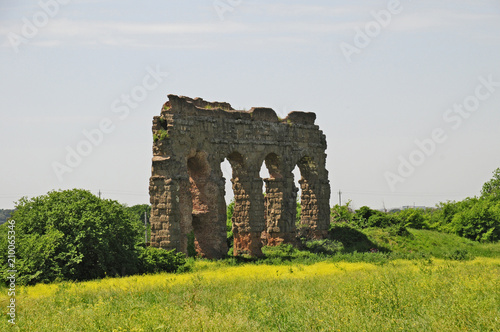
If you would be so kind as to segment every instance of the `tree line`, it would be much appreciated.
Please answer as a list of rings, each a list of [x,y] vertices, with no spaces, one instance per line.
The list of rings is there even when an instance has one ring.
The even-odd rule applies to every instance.
[[[389,213],[373,210],[366,206],[353,211],[348,204],[342,206],[336,205],[331,211],[331,219],[333,224],[345,223],[359,228],[376,227],[398,227],[400,232],[404,232],[405,227],[434,230],[455,234],[475,241],[490,242],[500,240],[500,167],[493,172],[493,178],[484,184],[479,197],[469,197],[461,201],[451,201],[439,203],[436,208],[418,209],[407,209],[397,212]]]

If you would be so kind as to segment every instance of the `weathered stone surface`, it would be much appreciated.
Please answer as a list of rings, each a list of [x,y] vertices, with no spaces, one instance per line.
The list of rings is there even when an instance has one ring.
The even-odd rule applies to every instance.
[[[163,107],[160,116],[153,117],[153,143],[152,175],[150,180],[151,222],[152,226],[151,245],[167,249],[175,249],[187,253],[188,235],[194,233],[196,250],[199,255],[210,258],[219,258],[225,256],[228,250],[226,240],[226,223],[225,184],[220,165],[226,158],[232,166],[232,184],[235,201],[233,218],[234,254],[262,255],[261,246],[265,244],[274,245],[285,242],[294,242],[296,238],[295,205],[298,190],[294,184],[292,171],[297,165],[301,173],[300,185],[302,190],[301,203],[302,207],[301,224],[307,226],[309,236],[316,238],[325,238],[329,224],[329,207],[330,189],[325,162],[326,138],[315,123],[315,113],[293,112],[281,121],[272,109],[263,107],[253,108],[249,111],[235,111],[229,103],[212,102],[169,94],[169,100]],[[260,179],[259,172],[263,162],[269,171],[270,179]],[[264,180],[266,195],[261,194]]]

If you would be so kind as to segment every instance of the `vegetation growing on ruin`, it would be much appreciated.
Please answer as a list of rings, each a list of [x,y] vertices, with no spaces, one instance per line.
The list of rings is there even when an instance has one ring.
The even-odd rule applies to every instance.
[[[208,110],[212,110],[219,109],[226,111],[230,111],[231,109],[229,107],[217,104],[216,105],[210,104],[206,104],[208,105],[205,105],[204,109]]]
[[[158,142],[156,141],[161,140],[167,139],[169,138],[169,134],[167,130],[161,129],[157,131],[158,132],[154,134],[153,137],[154,142]]]

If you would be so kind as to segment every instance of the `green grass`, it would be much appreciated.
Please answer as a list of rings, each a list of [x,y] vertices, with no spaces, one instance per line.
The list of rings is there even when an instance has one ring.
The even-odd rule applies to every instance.
[[[0,323],[0,330],[45,331],[398,331],[493,331],[498,327],[499,311],[500,259],[484,258],[466,262],[434,260],[395,261],[382,265],[366,263],[325,262],[309,265],[296,264],[288,266],[278,266],[247,264],[239,266],[223,266],[219,263],[196,261],[195,272],[178,275],[163,274],[96,281],[76,284],[69,283],[47,286],[41,285],[25,288],[18,297],[18,324],[11,330],[5,318]],[[2,299],[1,306],[5,308],[6,300]]]
[[[469,258],[476,257],[500,257],[500,242],[490,243],[482,243],[463,238],[457,235],[428,230],[421,230],[408,228],[405,235],[396,235],[400,229],[394,227],[384,228],[373,228],[359,229],[343,224],[338,224],[333,226],[330,232],[330,240],[339,244],[338,249],[338,253],[353,253],[368,252],[373,249],[386,253],[398,258],[406,258],[426,256],[430,256],[438,258],[448,258],[458,251],[468,254]]]
[[[500,257],[500,243],[481,243],[463,238],[456,235],[427,230],[409,229],[410,235],[406,236],[397,236],[390,234],[389,229],[374,228],[370,228],[363,231],[369,240],[377,246],[393,252],[406,253],[424,253],[439,258],[447,258],[457,251],[467,251],[471,256],[492,257]]]

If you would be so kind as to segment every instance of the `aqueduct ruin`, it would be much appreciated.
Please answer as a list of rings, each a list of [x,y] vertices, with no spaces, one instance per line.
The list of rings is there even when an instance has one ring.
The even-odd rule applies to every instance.
[[[298,190],[295,185],[292,171],[297,165],[300,170],[301,204],[302,208],[300,224],[308,228],[312,237],[325,238],[329,225],[329,210],[330,188],[325,162],[326,137],[315,123],[316,114],[306,112],[292,112],[284,119],[278,118],[274,110],[260,107],[245,111],[234,110],[229,103],[212,102],[169,94],[169,100],[163,107],[160,116],[155,116],[153,122],[153,148],[152,175],[150,179],[151,223],[151,245],[167,249],[176,249],[187,254],[189,234],[194,234],[196,251],[199,255],[210,258],[221,258],[227,254],[226,225],[225,181],[220,164],[227,158],[232,168],[232,185],[235,202],[232,224],[234,237],[234,254],[262,255],[262,244],[277,244],[283,242],[294,242],[296,235],[296,203]],[[271,177],[262,180],[259,173],[264,162]],[[265,195],[261,192],[265,181]]]

